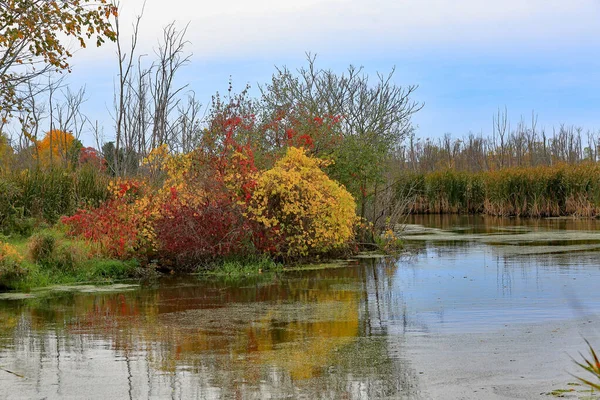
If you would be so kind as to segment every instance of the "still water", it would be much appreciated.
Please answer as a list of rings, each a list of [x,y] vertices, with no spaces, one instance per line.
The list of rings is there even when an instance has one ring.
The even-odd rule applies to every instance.
[[[534,221],[435,216],[414,218],[406,222],[407,253],[398,259],[367,259],[350,261],[342,268],[299,271],[234,281],[193,277],[166,279],[151,285],[56,290],[33,292],[30,298],[0,300],[0,398],[75,398],[138,399],[151,398],[202,399],[325,398],[330,399],[431,398],[426,377],[429,372],[415,361],[413,349],[418,344],[421,357],[439,338],[490,335],[525,326],[593,317],[600,309],[600,225],[595,221],[553,220]],[[574,378],[565,375],[565,384]]]

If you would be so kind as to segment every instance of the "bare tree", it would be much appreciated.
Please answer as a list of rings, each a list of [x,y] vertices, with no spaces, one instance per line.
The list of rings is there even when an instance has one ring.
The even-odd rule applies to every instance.
[[[114,95],[114,105],[115,113],[114,117],[115,123],[115,138],[114,153],[111,157],[113,161],[112,170],[118,175],[127,173],[126,168],[127,164],[121,165],[121,159],[120,155],[122,151],[124,131],[126,130],[126,122],[127,106],[130,94],[129,90],[130,76],[134,67],[134,61],[135,53],[138,41],[140,21],[142,20],[145,4],[144,2],[141,13],[137,15],[133,24],[133,30],[130,41],[129,52],[127,53],[123,46],[122,34],[119,15],[115,16],[114,29],[115,27],[119,73]],[[119,8],[119,3],[114,5]]]
[[[497,116],[494,116],[493,121],[493,137],[494,145],[496,145],[496,134],[499,138],[500,142],[499,163],[499,167],[501,168],[505,166],[504,162],[505,156],[505,139],[508,129],[508,114],[506,106],[504,112],[501,113],[500,109],[498,109]]]
[[[153,106],[153,123],[151,147],[153,148],[169,142],[176,139],[172,137],[171,125],[169,117],[172,111],[176,109],[179,103],[178,94],[189,85],[184,85],[179,87],[175,87],[174,79],[178,70],[189,62],[191,55],[184,54],[184,47],[188,43],[185,39],[185,35],[187,30],[187,26],[181,31],[177,30],[174,22],[165,27],[163,31],[163,39],[156,51],[157,60],[153,66],[154,76],[150,83],[150,89],[152,94]]]

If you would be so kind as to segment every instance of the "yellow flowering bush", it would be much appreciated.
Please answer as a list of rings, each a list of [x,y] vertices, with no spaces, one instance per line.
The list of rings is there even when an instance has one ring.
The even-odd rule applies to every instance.
[[[262,173],[257,179],[252,197],[249,202],[247,212],[248,218],[258,224],[273,237],[274,247],[268,250],[278,256],[294,258],[326,253],[344,248],[353,237],[357,218],[355,213],[356,205],[352,195],[341,185],[327,176],[321,168],[325,163],[321,160],[307,156],[302,148],[289,147],[285,156],[276,163],[273,168]]]

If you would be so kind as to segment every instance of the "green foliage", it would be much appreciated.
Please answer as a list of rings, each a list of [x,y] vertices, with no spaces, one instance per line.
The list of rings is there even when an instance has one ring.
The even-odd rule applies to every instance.
[[[102,147],[102,153],[106,162],[109,173],[112,177],[117,175],[115,167],[125,174],[130,176],[135,175],[138,171],[138,167],[140,158],[136,152],[125,152],[124,148],[120,148],[117,155],[116,148],[114,142],[107,142]]]
[[[122,279],[132,277],[139,267],[139,263],[135,260],[124,261],[118,260],[93,259],[86,263],[89,278],[99,278]]]
[[[344,185],[353,196],[356,199],[360,202],[361,210],[361,217],[365,217],[363,209],[368,197],[371,193],[375,185],[384,182],[384,175],[389,148],[385,143],[381,141],[373,134],[366,133],[361,136],[350,136],[344,139],[333,151],[333,158],[334,162],[326,168],[330,176]]]
[[[54,252],[53,263],[55,269],[60,269],[64,271],[75,271],[87,258],[86,249],[81,245],[76,245],[75,243],[67,242],[59,242],[59,243]]]
[[[25,210],[23,206],[17,206],[18,201],[20,194],[19,188],[12,180],[4,179],[0,175],[0,193],[3,193],[0,197],[0,233],[6,235],[15,234],[19,236],[28,236],[33,232],[34,220],[25,216]]]
[[[401,239],[397,237],[395,233],[391,230],[388,230],[379,235],[375,235],[374,240],[376,247],[377,245],[378,250],[386,254],[396,254],[403,249],[404,245]]]
[[[75,271],[87,258],[87,251],[81,243],[66,240],[62,235],[55,231],[49,230],[43,230],[33,235],[28,242],[28,249],[30,259],[41,267],[47,269],[59,270],[64,272]]]
[[[481,179],[477,176],[451,170],[446,170],[429,174],[424,177],[423,186],[424,194],[428,201],[430,210],[435,213],[446,212],[452,212],[457,213],[464,212],[471,213],[481,211],[484,197],[484,189]]]
[[[108,191],[107,189],[109,181],[108,177],[106,176],[93,165],[84,165],[73,173],[73,185],[72,189],[73,197],[73,203],[76,207],[93,206],[98,206],[104,202],[108,196]],[[72,212],[67,213],[72,215]]]
[[[3,132],[0,132],[0,174],[8,171],[11,165],[11,162],[14,155],[13,150],[7,137]]]
[[[22,290],[53,285],[77,284],[86,283],[111,283],[119,279],[131,278],[137,274],[139,267],[136,261],[126,261],[99,259],[91,259],[78,262],[74,268],[69,270],[47,268],[36,264],[31,264],[27,265],[27,274],[20,277],[9,282],[5,282],[0,278],[0,286],[4,285],[6,287]]]
[[[281,271],[283,268],[282,264],[277,263],[267,256],[263,255],[261,256],[238,258],[229,258],[208,266],[205,272],[206,274],[216,276],[223,276],[233,278],[248,276],[253,276]]]
[[[28,170],[13,175],[14,181],[19,188],[20,194],[16,204],[24,208],[26,215],[44,220],[52,223],[57,221],[61,214],[71,211],[73,209],[72,184],[71,175],[66,171],[60,168],[56,168],[48,171],[38,170]]]
[[[26,241],[22,239],[11,239],[11,245],[0,243],[0,287],[22,290],[58,284],[74,284],[86,282],[92,282],[101,283],[138,276],[140,272],[139,264],[136,260],[122,261],[94,257],[90,258],[89,249],[84,241],[66,239],[61,232],[54,230],[42,230]],[[9,256],[1,256],[6,252]],[[3,250],[8,248],[8,253]],[[24,258],[23,254],[29,255]]]
[[[48,231],[43,231],[35,234],[30,238],[28,243],[29,255],[33,262],[43,265],[49,265],[53,264],[57,245],[57,236],[54,232]]]
[[[386,181],[386,172],[390,171],[390,163],[404,138],[412,132],[411,116],[422,108],[420,104],[410,100],[417,86],[400,87],[393,82],[394,69],[388,74],[377,74],[374,80],[361,68],[349,66],[347,70],[341,73],[319,68],[314,56],[308,55],[306,66],[294,71],[284,67],[278,69],[268,84],[261,88],[260,115],[268,115],[268,130],[258,138],[272,138],[271,146],[286,146],[305,147],[312,156],[335,160],[334,164],[326,168],[330,177],[343,184],[359,203],[360,217],[367,217],[373,214],[376,207],[373,200],[377,186]],[[305,137],[304,143],[290,140],[293,136],[298,139]]]

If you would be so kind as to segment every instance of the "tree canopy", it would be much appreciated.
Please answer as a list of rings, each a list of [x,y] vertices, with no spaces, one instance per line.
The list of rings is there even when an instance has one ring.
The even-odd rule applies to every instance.
[[[65,37],[75,39],[81,47],[86,47],[86,40],[93,39],[98,47],[107,39],[115,40],[116,34],[111,25],[110,18],[117,15],[117,7],[103,0],[0,0],[0,114],[5,121],[9,113],[23,108],[24,85],[31,83],[40,75],[50,71],[70,71],[69,59],[72,54],[63,41]]]

